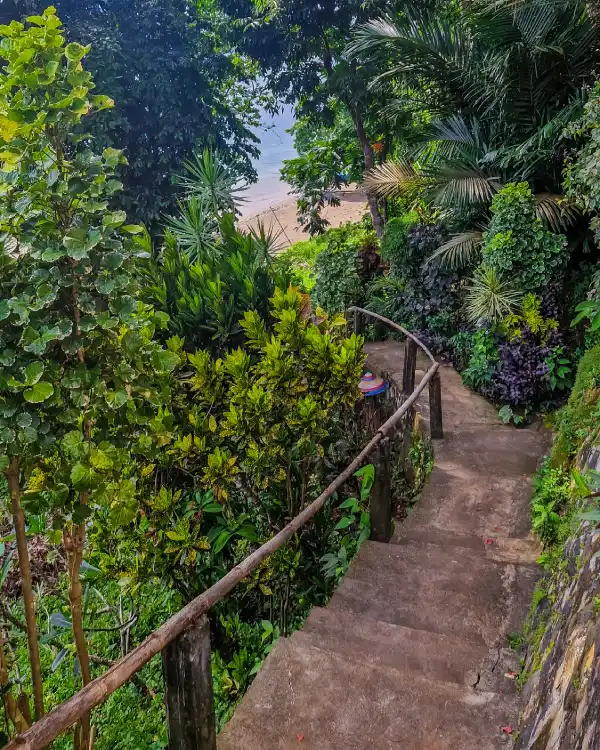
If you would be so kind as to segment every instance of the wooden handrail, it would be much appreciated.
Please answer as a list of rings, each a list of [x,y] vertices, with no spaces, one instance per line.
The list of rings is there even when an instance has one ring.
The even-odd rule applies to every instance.
[[[215,584],[197,597],[175,614],[134,649],[105,672],[31,726],[27,731],[19,735],[8,743],[3,750],[43,750],[57,737],[76,723],[79,718],[103,702],[169,644],[190,628],[217,603],[227,596],[238,584],[260,566],[263,561],[283,546],[324,507],[326,502],[364,463],[384,438],[391,434],[396,426],[409,411],[425,388],[433,382],[438,373],[439,365],[422,342],[388,319],[360,308],[351,309],[379,319],[406,334],[426,353],[433,363],[416,388],[396,411],[379,429],[363,449],[339,476],[309,505],[278,533],[231,570]]]
[[[348,312],[359,313],[378,320],[395,329],[416,343],[419,348],[425,353],[433,365],[437,364],[436,360],[428,348],[420,339],[397,323],[383,316],[368,310],[355,306],[348,308]]]

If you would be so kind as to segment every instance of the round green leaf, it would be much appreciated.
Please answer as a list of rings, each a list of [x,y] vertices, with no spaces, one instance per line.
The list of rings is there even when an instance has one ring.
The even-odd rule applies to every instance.
[[[53,395],[54,391],[54,387],[48,382],[41,381],[37,383],[31,388],[24,391],[24,399],[30,403],[40,403],[45,401]]]

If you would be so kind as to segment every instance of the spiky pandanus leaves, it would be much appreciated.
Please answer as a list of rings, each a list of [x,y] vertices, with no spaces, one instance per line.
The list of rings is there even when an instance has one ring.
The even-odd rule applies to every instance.
[[[518,309],[524,294],[511,286],[510,282],[504,279],[492,268],[480,267],[471,280],[466,301],[466,311],[469,322],[476,324],[481,321],[487,321],[492,324],[497,324],[504,318]]]

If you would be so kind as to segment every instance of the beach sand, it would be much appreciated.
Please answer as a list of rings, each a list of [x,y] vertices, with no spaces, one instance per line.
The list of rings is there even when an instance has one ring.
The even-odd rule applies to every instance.
[[[248,217],[241,217],[239,224],[241,228],[256,228],[259,221],[263,222],[266,228],[270,228],[279,233],[277,244],[277,249],[282,249],[297,242],[311,239],[298,223],[297,216],[296,199],[291,195],[286,200],[258,213]],[[359,221],[368,209],[365,196],[361,191],[353,189],[336,192],[336,196],[340,199],[340,205],[336,207],[326,207],[321,215],[329,221],[331,227],[337,227],[348,221],[354,222]],[[247,210],[251,211],[250,205]]]

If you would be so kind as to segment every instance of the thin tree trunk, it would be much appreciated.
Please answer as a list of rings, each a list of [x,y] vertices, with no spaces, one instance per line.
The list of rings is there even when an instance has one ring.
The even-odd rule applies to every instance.
[[[69,596],[72,624],[72,629],[84,687],[91,682],[91,673],[89,652],[83,624],[83,589],[80,576],[80,570],[83,560],[86,538],[86,528],[85,521],[78,525],[72,524],[70,529],[63,532],[64,545],[67,552],[69,584]],[[92,750],[94,742],[94,735],[91,730],[91,713],[87,712],[81,718],[79,726],[75,728],[74,739],[74,750]],[[78,306],[79,295],[77,285],[72,288],[73,308],[74,336],[79,339],[81,335],[80,323],[81,317],[81,312]],[[84,417],[84,440],[89,443],[91,439],[91,423]],[[89,497],[87,492],[81,492],[80,497],[80,505],[88,505]],[[85,354],[84,349],[80,347],[77,353],[77,357],[81,364],[85,363]],[[71,266],[75,267],[74,260]]]
[[[85,522],[77,526],[73,525],[69,531],[64,530],[64,545],[67,553],[68,563],[69,591],[68,590],[74,639],[82,677],[83,687],[91,682],[91,674],[89,652],[83,624],[83,588],[81,583],[80,572],[85,546],[86,533]],[[89,712],[82,716],[79,727],[75,731],[75,750],[90,750],[91,717]]]
[[[374,151],[365,130],[363,121],[358,109],[350,106],[350,111],[355,127],[357,137],[362,148],[364,156],[365,172],[371,170],[375,165]],[[383,222],[379,210],[376,197],[371,194],[367,194],[367,198],[371,213],[374,228],[379,238],[383,238]]]
[[[34,697],[35,719],[39,720],[44,714],[43,685],[39,651],[35,603],[28,549],[24,514],[21,506],[20,473],[19,460],[13,456],[5,473],[11,498],[13,521],[15,529],[20,573],[27,631],[28,649],[32,678]]]

